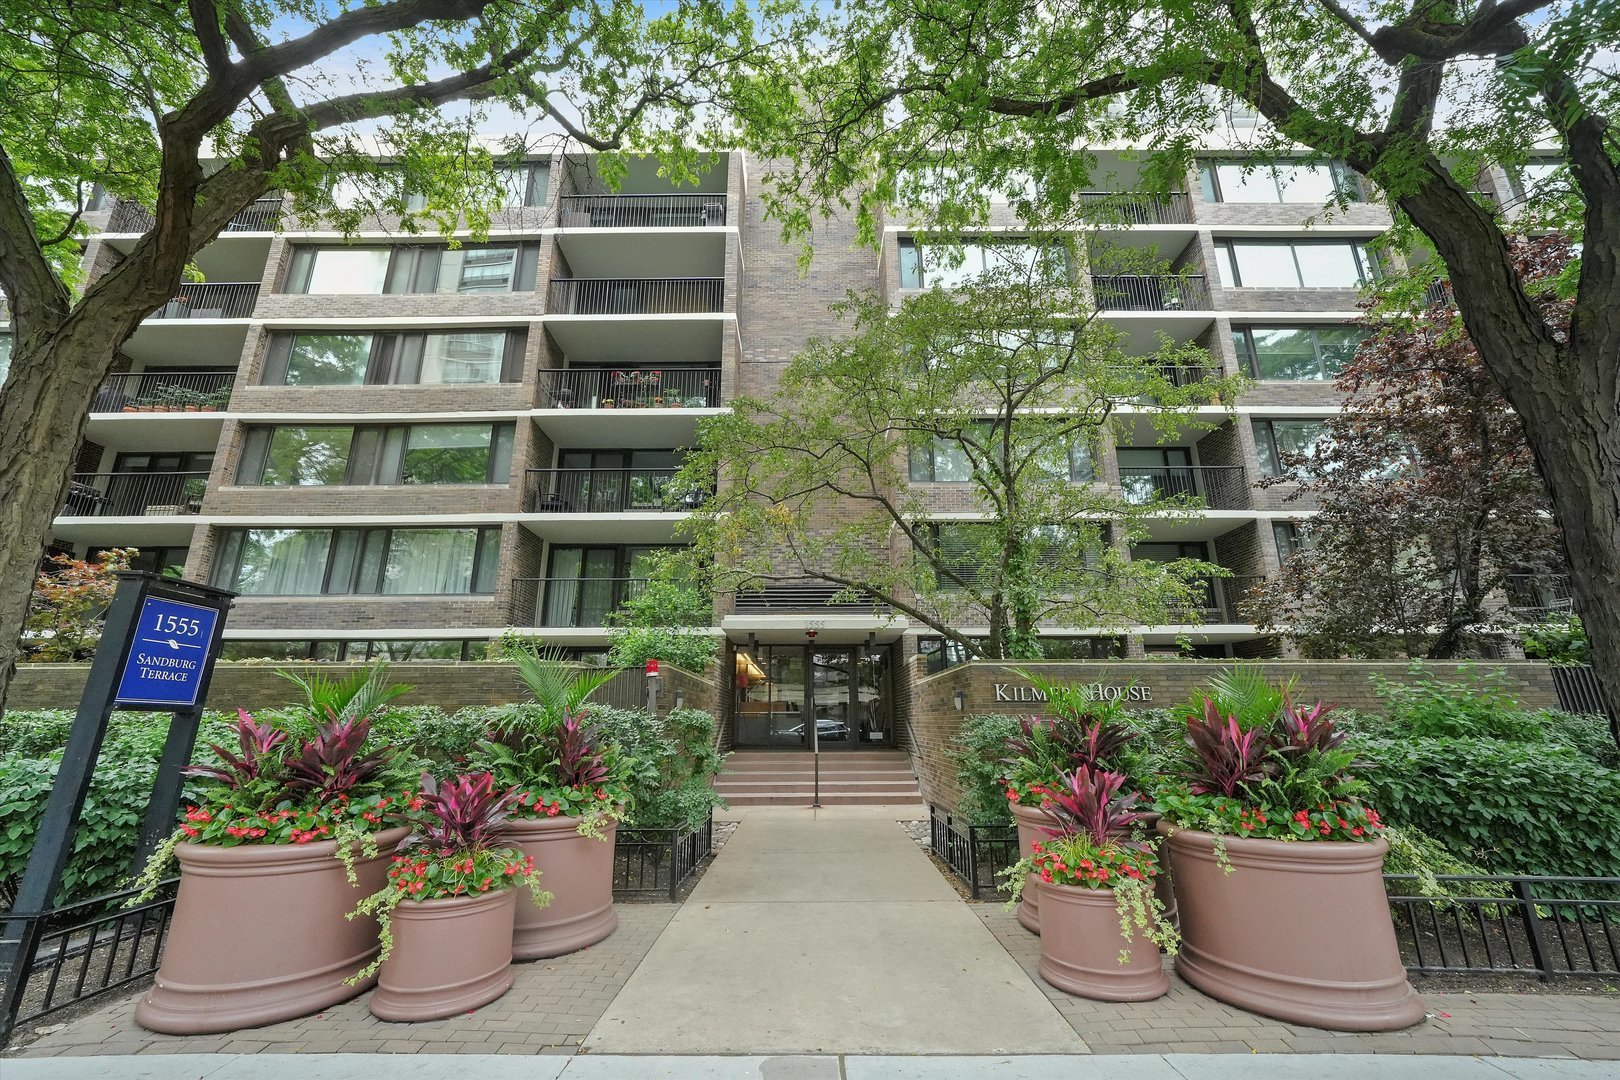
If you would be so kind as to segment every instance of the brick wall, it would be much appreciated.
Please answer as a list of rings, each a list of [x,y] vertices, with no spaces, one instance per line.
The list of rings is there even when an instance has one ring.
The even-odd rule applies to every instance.
[[[1028,685],[1012,668],[1037,669],[1050,680],[1118,686],[1133,683],[1150,691],[1152,707],[1173,707],[1189,700],[1222,665],[1214,662],[1124,661],[1103,662],[975,662],[915,679],[909,728],[911,755],[925,801],[954,810],[962,796],[947,754],[966,716],[983,713],[1036,714],[1043,712],[1042,702],[997,700],[995,684]],[[1322,699],[1347,708],[1374,710],[1381,707],[1369,677],[1376,673],[1393,682],[1409,681],[1407,662],[1337,662],[1266,660],[1259,665],[1272,680],[1298,679],[1295,697],[1306,700]],[[1548,664],[1510,661],[1499,664],[1522,705],[1528,708],[1556,708],[1559,703]],[[1459,665],[1429,662],[1423,677],[1449,678]],[[965,709],[957,710],[953,696],[959,688],[965,695]]]

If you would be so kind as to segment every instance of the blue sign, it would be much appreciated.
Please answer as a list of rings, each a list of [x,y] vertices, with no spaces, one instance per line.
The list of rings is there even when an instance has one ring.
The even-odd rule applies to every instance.
[[[219,613],[216,608],[151,596],[145,599],[133,633],[133,639],[119,680],[115,704],[184,709],[196,707],[211,658],[209,654]]]

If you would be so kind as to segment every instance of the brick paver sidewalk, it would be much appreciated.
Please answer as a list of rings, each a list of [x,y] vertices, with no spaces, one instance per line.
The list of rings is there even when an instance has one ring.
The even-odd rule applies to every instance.
[[[568,956],[515,965],[516,980],[512,991],[480,1010],[445,1020],[411,1024],[382,1022],[366,1009],[367,994],[314,1016],[256,1029],[209,1036],[165,1036],[136,1026],[131,1014],[144,989],[68,1024],[20,1050],[22,1056],[218,1053],[231,1054],[282,1053],[528,1054],[573,1053],[679,908],[671,904],[620,904],[618,929],[602,943]]]
[[[1038,977],[1039,938],[1018,925],[1015,914],[996,902],[972,905],[995,936],[1039,986],[1094,1054],[1302,1053],[1502,1055],[1620,1060],[1620,994],[1582,994],[1430,993],[1417,984],[1432,1014],[1426,1022],[1403,1032],[1372,1034],[1337,1033],[1270,1020],[1223,1004],[1196,991],[1171,972],[1172,989],[1166,997],[1146,1004],[1114,1004],[1073,997],[1048,985]]]

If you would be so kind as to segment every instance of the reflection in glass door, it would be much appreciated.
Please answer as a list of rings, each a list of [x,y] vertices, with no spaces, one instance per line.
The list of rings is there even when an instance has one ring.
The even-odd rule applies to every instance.
[[[811,749],[814,744],[827,751],[865,746],[880,746],[892,743],[888,711],[888,650],[884,648],[811,648],[803,646],[761,646],[752,650],[738,649],[735,655],[734,737],[736,746]]]

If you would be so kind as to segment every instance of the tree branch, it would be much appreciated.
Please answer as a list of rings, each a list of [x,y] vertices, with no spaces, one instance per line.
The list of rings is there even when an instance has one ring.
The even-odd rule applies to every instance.
[[[0,280],[10,304],[12,321],[22,327],[36,314],[65,315],[71,305],[71,295],[49,264],[39,243],[35,224],[28,200],[4,146],[0,144]]]

